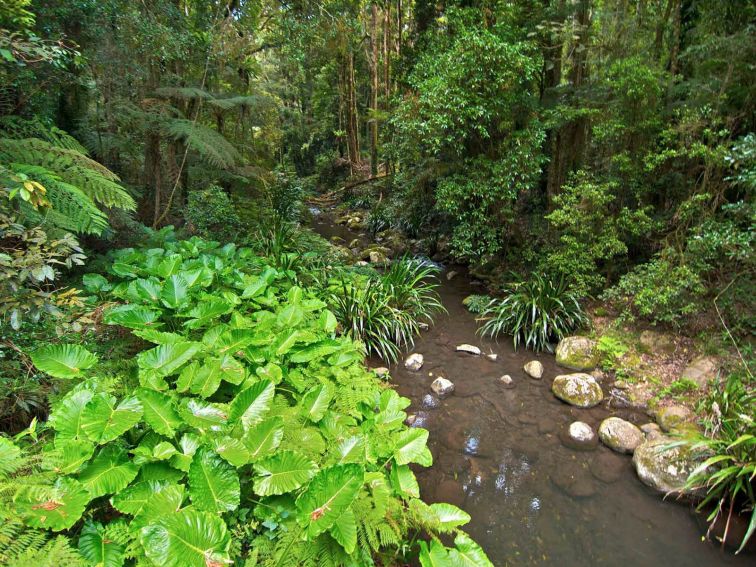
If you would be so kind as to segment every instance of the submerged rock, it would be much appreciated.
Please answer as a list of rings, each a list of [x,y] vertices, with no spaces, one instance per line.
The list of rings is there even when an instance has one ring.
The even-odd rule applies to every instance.
[[[544,371],[543,364],[539,361],[535,360],[529,362],[524,365],[524,370],[526,374],[535,379],[541,379],[543,375]]]
[[[609,417],[602,422],[599,428],[599,436],[601,440],[605,445],[614,450],[621,453],[633,453],[638,446],[644,441],[644,436],[640,429],[633,424],[618,417]]]
[[[600,403],[603,399],[603,393],[599,385],[593,376],[582,373],[574,373],[576,374],[560,375],[555,378],[552,384],[552,391],[556,397],[569,404],[583,408],[590,408]]]
[[[584,498],[592,496],[596,493],[595,483],[586,475],[586,471],[581,470],[577,467],[564,464],[557,466],[550,476],[553,483],[571,497],[578,498]]]
[[[599,354],[596,341],[586,337],[580,336],[573,336],[562,339],[558,344],[556,350],[556,361],[559,365],[570,369],[579,370],[589,370],[595,368],[599,361]]]
[[[668,432],[675,430],[693,426],[692,422],[694,417],[692,411],[686,407],[681,405],[674,405],[659,408],[656,412],[656,420],[663,431]]]
[[[504,386],[508,388],[514,387],[514,382],[511,376],[509,375],[504,375],[499,378],[499,382]]]
[[[428,409],[437,409],[440,405],[440,400],[435,396],[431,394],[427,394],[423,396],[421,403],[422,407]]]
[[[454,384],[449,380],[442,377],[437,377],[431,385],[431,388],[438,397],[442,399],[452,394],[455,388]]]
[[[676,440],[667,436],[662,436],[656,439],[646,441],[636,448],[633,458],[633,464],[641,481],[648,486],[662,493],[691,494],[690,490],[685,488],[686,481],[691,471],[699,464],[700,460],[687,445],[671,447],[667,447]]]
[[[480,355],[482,350],[476,346],[468,344],[461,344],[456,347],[456,352],[463,352],[474,355]]]
[[[489,360],[495,362],[498,358],[498,354],[494,353],[489,353],[484,356]]]
[[[453,270],[446,274],[446,278],[449,282],[450,281],[455,277],[457,276],[458,272],[457,272]]]
[[[628,462],[625,458],[613,453],[602,452],[595,457],[590,463],[589,468],[592,475],[597,479],[607,484],[615,482],[620,479],[624,470],[628,466]]]
[[[717,379],[719,363],[715,357],[708,356],[706,357],[699,357],[693,360],[684,370],[680,379],[687,379],[697,384],[699,388],[705,388],[710,381]]]

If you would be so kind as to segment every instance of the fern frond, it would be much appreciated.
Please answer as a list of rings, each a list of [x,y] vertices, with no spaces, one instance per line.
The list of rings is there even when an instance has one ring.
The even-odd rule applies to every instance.
[[[66,132],[54,126],[49,126],[42,123],[38,118],[28,119],[12,115],[0,117],[0,137],[15,139],[37,138],[45,141],[57,147],[76,151],[82,154],[87,154],[87,150],[72,136]]]
[[[235,166],[242,158],[236,149],[226,138],[216,131],[200,123],[185,119],[175,119],[167,122],[165,127],[166,135],[177,141],[182,141],[190,148],[198,153],[203,160],[215,167],[226,169]]]
[[[246,96],[240,96],[218,99],[220,98],[215,98],[208,101],[208,104],[223,110],[229,110],[242,107],[249,108],[263,104],[266,100],[256,95],[250,95]]]
[[[118,182],[118,176],[102,165],[78,151],[57,147],[41,139],[31,138],[18,140],[5,138],[0,138],[0,159],[12,163],[25,164],[42,167],[58,176],[62,180],[77,187],[92,200],[105,206],[130,210],[136,209],[134,200]]]

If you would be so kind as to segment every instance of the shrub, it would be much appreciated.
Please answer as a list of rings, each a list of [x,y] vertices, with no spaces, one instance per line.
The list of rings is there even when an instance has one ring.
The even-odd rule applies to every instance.
[[[602,367],[606,370],[611,369],[617,362],[629,349],[629,347],[616,338],[604,334],[598,341],[597,346],[598,351],[601,353],[601,361]]]
[[[702,509],[714,503],[714,507],[708,517],[711,527],[722,515],[727,515],[726,526],[730,524],[730,516],[734,513],[741,513],[751,517],[749,526],[738,550],[742,550],[756,531],[756,449],[756,383],[749,371],[730,374],[722,388],[711,389],[708,396],[702,400],[698,409],[706,415],[703,421],[705,434],[699,434],[688,442],[694,450],[701,450],[712,455],[691,472],[687,484],[689,488],[706,490],[706,495],[697,508]],[[726,531],[722,540],[727,541]]]
[[[44,540],[50,529],[72,539],[86,560],[111,565],[152,563],[169,567],[201,567],[247,560],[261,565],[363,565],[404,563],[419,551],[410,540],[410,533],[428,533],[435,554],[473,552],[481,565],[491,565],[481,550],[458,530],[470,517],[451,504],[423,504],[410,463],[428,466],[433,459],[426,445],[428,431],[403,425],[409,401],[383,386],[363,365],[363,351],[350,338],[337,336],[337,320],[315,293],[292,284],[292,279],[249,250],[194,238],[144,250],[125,249],[112,255],[108,286],[98,286],[109,300],[121,303],[106,310],[103,322],[129,329],[150,347],[137,355],[134,372],[103,379],[103,360],[79,345],[45,345],[30,354],[36,369],[75,385],[54,407],[49,422],[52,441],[25,463],[18,446],[0,438],[0,502]],[[441,545],[441,533],[456,534],[456,550]],[[5,501],[12,488],[13,503]]]
[[[504,290],[504,299],[493,299],[478,320],[485,321],[480,330],[481,334],[496,337],[504,333],[512,335],[515,348],[521,344],[536,351],[551,350],[551,343],[558,341],[572,331],[586,324],[588,320],[575,294],[569,290],[563,279],[555,281],[535,274],[530,281],[509,284]]]
[[[478,315],[483,314],[493,299],[487,295],[478,295],[474,294],[466,297],[463,301],[463,305],[472,313]]]
[[[238,240],[242,229],[242,224],[235,207],[226,192],[220,187],[216,185],[211,185],[203,190],[189,192],[185,215],[191,232],[206,238],[216,239],[225,242]]]

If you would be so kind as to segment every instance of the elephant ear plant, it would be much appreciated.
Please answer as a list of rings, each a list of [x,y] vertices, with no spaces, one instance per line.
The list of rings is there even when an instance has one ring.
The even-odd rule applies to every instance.
[[[136,356],[133,376],[107,376],[102,360],[79,345],[47,345],[31,354],[37,369],[75,384],[54,406],[48,424],[53,434],[36,460],[22,471],[0,470],[16,487],[12,505],[15,513],[29,528],[65,534],[89,563],[100,565],[157,565],[167,567],[216,567],[241,561],[248,565],[389,565],[419,557],[423,565],[491,565],[480,548],[459,529],[470,517],[450,504],[423,504],[411,465],[431,466],[426,430],[404,426],[409,401],[385,386],[363,366],[364,351],[361,344],[336,334],[337,320],[323,301],[249,251],[193,238],[146,250],[127,249],[112,254],[108,277],[91,275],[85,280],[91,291],[117,304],[104,313],[105,323],[127,328],[148,346]],[[442,544],[440,534],[452,534],[453,548]],[[429,543],[412,544],[420,533],[428,535]]]

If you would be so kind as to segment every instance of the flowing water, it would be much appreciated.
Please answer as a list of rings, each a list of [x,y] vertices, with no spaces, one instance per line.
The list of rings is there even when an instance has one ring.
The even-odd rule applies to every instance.
[[[540,565],[565,567],[607,566],[707,567],[725,565],[756,565],[753,555],[736,557],[701,539],[706,527],[701,517],[692,513],[689,505],[664,500],[641,483],[634,472],[630,457],[618,454],[601,445],[589,451],[570,449],[562,441],[567,426],[577,419],[588,423],[596,430],[602,419],[615,414],[639,425],[650,421],[644,414],[613,406],[610,398],[594,409],[576,409],[557,400],[550,392],[551,378],[569,371],[558,368],[552,355],[513,350],[510,340],[480,340],[474,318],[462,305],[462,298],[479,291],[463,274],[448,281],[442,274],[439,292],[448,313],[437,317],[435,325],[419,337],[412,351],[424,354],[425,364],[419,372],[410,372],[401,364],[391,366],[391,378],[399,393],[413,401],[407,412],[416,415],[415,425],[430,430],[429,446],[434,457],[434,466],[416,471],[424,500],[450,502],[466,510],[473,519],[465,528],[483,547],[496,566]],[[326,237],[339,236],[349,242],[356,234],[317,216],[312,227]],[[441,402],[429,397],[431,383],[439,375],[454,381],[455,393]],[[532,359],[540,360],[546,369],[542,381],[529,378],[521,368]],[[497,360],[455,352],[455,346],[465,343],[479,346],[484,353],[497,353]],[[498,378],[507,373],[512,377],[514,387],[506,387]]]

